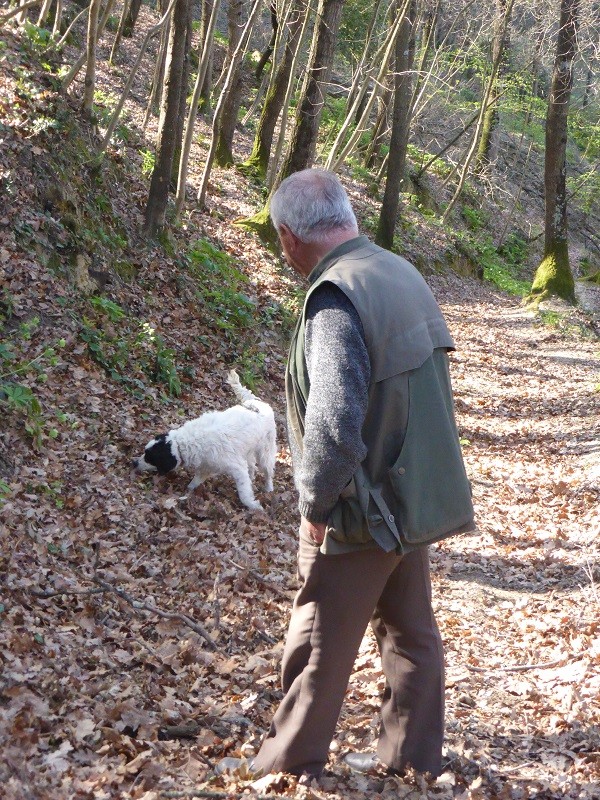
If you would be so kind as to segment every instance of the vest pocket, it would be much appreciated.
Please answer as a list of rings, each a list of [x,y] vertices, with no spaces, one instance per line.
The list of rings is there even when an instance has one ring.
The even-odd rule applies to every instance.
[[[354,478],[352,479],[340,496],[327,521],[326,533],[338,542],[350,544],[365,544],[373,540],[370,533],[356,494]]]
[[[473,511],[470,486],[465,470],[458,437],[451,408],[447,405],[443,394],[432,391],[436,383],[417,380],[422,375],[416,374],[410,381],[409,422],[399,457],[387,473],[396,502],[395,507],[403,535],[410,544],[424,544],[434,541],[472,521]]]

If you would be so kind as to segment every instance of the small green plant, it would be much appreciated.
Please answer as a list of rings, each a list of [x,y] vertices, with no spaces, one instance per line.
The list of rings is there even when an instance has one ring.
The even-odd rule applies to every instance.
[[[106,298],[93,298],[93,306],[112,323],[119,323],[119,330],[107,329],[97,325],[95,320],[84,317],[79,336],[86,343],[89,355],[112,379],[136,393],[145,390],[145,379],[149,379],[155,383],[166,386],[168,394],[178,396],[181,392],[182,388],[173,350],[169,348],[148,322],[135,323],[132,327],[121,307]]]
[[[26,20],[24,26],[24,30],[28,40],[34,48],[45,49],[51,41],[51,31],[47,29],[39,27]]]
[[[465,206],[462,210],[462,215],[471,231],[477,231],[484,227],[485,223],[481,209],[472,208]]]
[[[248,387],[251,391],[256,392],[259,383],[265,367],[265,353],[254,348],[247,348],[236,360],[236,368],[243,384]]]
[[[10,485],[0,478],[0,504],[2,504],[7,498],[10,495],[11,489]],[[3,611],[3,607],[0,608],[0,612]]]
[[[110,321],[115,323],[121,321],[125,316],[125,311],[117,304],[106,298],[98,296],[90,297],[90,302],[93,307],[106,315]]]
[[[564,315],[552,310],[539,310],[538,312],[540,320],[542,321],[544,325],[554,328],[560,328],[562,324]]]
[[[150,177],[154,169],[155,163],[155,156],[154,152],[148,149],[141,150],[142,160],[142,174],[146,177]]]
[[[189,269],[196,281],[198,296],[204,307],[206,315],[215,326],[229,336],[252,326],[254,322],[255,305],[244,291],[248,283],[248,279],[235,265],[232,258],[225,252],[218,249],[208,241],[203,239],[197,241],[189,253]]]
[[[24,428],[31,438],[35,447],[39,448],[45,435],[52,436],[52,430],[45,419],[42,407],[36,394],[29,384],[35,381],[43,382],[47,381],[47,369],[56,365],[59,361],[57,351],[65,346],[65,340],[60,339],[54,346],[46,347],[36,358],[20,360],[16,345],[8,341],[0,342],[0,407],[3,407],[3,413],[18,414],[24,416]],[[39,319],[35,317],[19,326],[20,340],[29,341],[39,324]]]
[[[0,383],[0,403],[4,405],[8,411],[24,414],[25,418],[25,429],[31,437],[36,448],[41,446],[44,428],[44,422],[41,405],[33,391],[28,387],[18,383],[10,382]]]
[[[162,337],[156,335],[155,340],[156,349],[155,364],[155,382],[166,385],[169,394],[173,396],[180,396],[182,388],[181,381],[178,374],[175,359],[175,352],[166,346]]]

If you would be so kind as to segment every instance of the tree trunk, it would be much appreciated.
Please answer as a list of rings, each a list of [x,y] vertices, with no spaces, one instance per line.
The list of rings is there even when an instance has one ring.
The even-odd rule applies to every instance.
[[[44,0],[38,19],[36,23],[38,27],[42,27],[45,25],[46,19],[50,11],[53,0]]]
[[[336,170],[350,153],[354,150],[363,132],[367,128],[373,106],[382,92],[390,62],[393,60],[398,35],[411,0],[400,0],[401,5],[396,14],[395,19],[378,51],[371,57],[372,67],[368,72],[362,86],[356,95],[353,104],[339,130],[326,161],[326,168]],[[363,105],[363,99],[368,90],[370,82],[372,87],[368,101]],[[356,122],[356,111],[359,106],[364,107],[360,119]],[[354,129],[346,143],[342,146],[347,133],[354,124]],[[374,79],[370,81],[374,69],[378,70]]]
[[[491,71],[483,94],[474,135],[465,155],[459,170],[459,179],[457,187],[453,196],[442,216],[442,222],[445,223],[459,198],[462,193],[469,169],[476,151],[480,137],[485,115],[488,110],[491,99],[492,89],[495,84],[497,74],[500,64],[499,58],[492,63]],[[501,25],[502,29],[506,29],[512,12],[514,0],[506,0],[506,6],[504,15]]]
[[[243,92],[243,86],[241,70],[238,64],[235,70],[228,90],[224,98],[221,118],[218,133],[215,156],[215,163],[222,167],[228,167],[233,165],[233,139]],[[229,43],[227,60],[230,64],[242,34],[243,20],[246,12],[247,0],[230,0],[228,15]]]
[[[162,29],[161,34],[158,54],[155,66],[151,90],[142,128],[146,129],[151,114],[158,115],[160,111],[160,100],[164,86],[165,69],[168,46],[171,30],[171,19],[169,19],[166,26]]]
[[[172,166],[171,188],[176,189],[178,180],[179,167],[181,156],[184,127],[186,116],[186,111],[189,81],[190,79],[190,56],[192,43],[193,25],[193,0],[188,3],[188,12],[186,38],[182,68],[180,99],[175,131],[175,149],[173,157]]]
[[[270,40],[260,58],[255,71],[255,77],[259,82],[266,65],[271,59],[277,39],[278,27],[278,23],[277,8],[275,3],[271,2],[270,5],[270,13],[272,28],[272,32]]]
[[[118,27],[112,47],[109,59],[109,64],[113,64],[116,58],[120,45],[129,8],[127,0],[124,0],[123,6]]]
[[[492,64],[498,64],[497,77],[492,83],[490,90],[489,105],[484,113],[480,138],[476,160],[476,172],[483,173],[490,165],[490,157],[493,133],[499,121],[498,108],[498,76],[502,73],[504,56],[508,43],[508,24],[509,20],[506,16],[506,10],[507,0],[496,0],[497,6],[497,13],[494,19],[494,33],[492,47]]]
[[[570,302],[574,302],[574,281],[569,262],[567,218],[566,174],[567,121],[573,78],[573,63],[575,58],[579,0],[561,0],[560,23],[546,121],[545,162],[545,238],[544,257],[535,274],[531,292],[531,300],[539,301],[550,295],[556,295]]]
[[[233,55],[225,76],[224,85],[216,107],[213,122],[211,142],[205,164],[197,197],[200,208],[204,207],[209,180],[216,153],[218,134],[220,127],[224,104],[244,53],[247,46],[252,28],[261,8],[262,0],[255,0],[253,7],[236,49]]]
[[[390,108],[392,96],[392,90],[390,86],[385,87],[382,97],[378,99],[379,107],[375,123],[372,130],[371,136],[371,140],[367,148],[364,161],[364,165],[369,169],[373,168],[376,164],[380,156],[381,147],[386,139],[389,128],[389,124]]]
[[[278,176],[277,184],[292,173],[309,167],[313,162],[318,131],[324,102],[331,73],[338,31],[344,0],[320,0],[305,83],[299,102],[289,151]]]
[[[193,137],[194,127],[199,104],[199,100],[207,70],[211,62],[213,36],[220,7],[220,0],[214,0],[211,10],[211,14],[206,26],[202,40],[203,42],[194,89],[187,118],[179,167],[175,212],[175,219],[179,221],[185,202],[186,186],[189,158]]]
[[[171,19],[171,30],[165,70],[166,78],[163,91],[158,130],[155,165],[152,176],[145,216],[144,232],[150,236],[154,236],[164,228],[173,160],[176,147],[176,133],[178,129],[178,116],[181,110],[180,95],[188,88],[182,86],[183,71],[186,55],[185,50],[188,43],[188,24],[191,0],[176,0]]]
[[[132,67],[129,76],[110,121],[102,144],[99,153],[103,153],[106,149],[113,133],[125,102],[128,97],[136,74],[151,38],[167,26],[169,14],[176,0],[170,0],[170,5],[159,22],[148,31],[142,43],[140,50]]]
[[[87,32],[86,57],[86,69],[84,89],[83,108],[83,113],[88,119],[92,119],[93,115],[93,103],[95,87],[96,69],[96,52],[98,32],[98,23],[101,0],[92,0],[89,8]]]
[[[69,71],[65,76],[62,81],[60,89],[61,92],[66,92],[86,61],[87,57],[87,51],[83,51],[78,58]],[[110,15],[115,0],[107,0],[107,2],[97,27],[96,38],[97,42],[103,33]]]
[[[198,111],[204,115],[209,113],[211,108],[212,74],[213,75],[214,28],[210,28],[215,2],[220,5],[220,0],[201,0],[201,11],[199,40],[200,44],[199,51],[202,55],[202,60],[206,59],[206,67],[205,67],[201,85],[198,90]]]
[[[290,12],[286,24],[288,36],[284,46],[283,56],[278,65],[264,102],[255,136],[251,155],[242,166],[255,174],[261,178],[266,177],[276,124],[283,106],[288,85],[292,77],[292,67],[302,29],[303,18],[306,13],[305,0],[295,0],[294,5]]]
[[[57,0],[56,7],[55,15],[51,37],[55,41],[59,38],[60,34],[62,20],[63,8],[63,0]]]
[[[126,38],[130,38],[132,35],[138,17],[142,2],[142,0],[131,0],[128,12],[125,21],[122,35]]]
[[[406,162],[406,156],[411,119],[410,115],[412,94],[412,68],[415,50],[415,40],[416,0],[412,0],[400,28],[400,32],[396,41],[395,52],[394,103],[392,121],[392,127],[385,189],[379,219],[375,242],[386,249],[392,249],[399,202],[399,196],[403,181]]]

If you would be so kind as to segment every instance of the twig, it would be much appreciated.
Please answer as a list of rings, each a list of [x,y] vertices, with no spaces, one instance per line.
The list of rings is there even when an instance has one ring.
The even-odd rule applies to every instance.
[[[219,648],[208,632],[201,624],[196,622],[187,615],[180,612],[167,612],[152,605],[137,600],[118,587],[114,586],[97,575],[100,553],[99,543],[94,543],[94,560],[93,567],[94,573],[91,577],[84,574],[80,569],[70,562],[68,562],[75,574],[85,580],[90,580],[100,588],[96,590],[92,589],[86,590],[53,590],[46,592],[30,588],[29,592],[34,596],[46,598],[62,595],[75,594],[111,593],[115,594],[136,610],[149,612],[163,618],[182,622],[201,636],[213,650],[219,650]],[[28,528],[28,534],[37,541],[36,534],[32,528]]]
[[[174,620],[182,622],[200,635],[209,645],[214,650],[220,650],[205,628],[199,623],[197,623],[185,614],[178,612],[167,612],[155,606],[136,600],[123,590],[114,586],[98,577],[93,577],[92,580],[106,591],[114,593],[134,608],[134,609],[147,611],[156,615],[162,618]]]
[[[223,560],[229,563],[238,569],[246,571],[254,579],[264,585],[279,596],[289,601],[290,597],[289,593],[267,580],[257,572],[243,565],[241,565],[235,562],[227,556],[223,556]]]
[[[220,570],[216,576],[214,580],[213,589],[213,598],[214,596],[213,604],[214,624],[217,631],[220,627],[220,611],[219,592],[219,588]]]
[[[539,664],[529,664],[504,667],[487,668],[483,668],[467,665],[467,668],[472,671],[481,673],[498,672],[521,672],[530,670],[551,668],[564,665],[567,661],[563,658],[555,661]]]
[[[71,595],[82,596],[106,593],[109,590],[102,588],[92,588],[88,589],[76,589],[70,590],[66,589],[62,590],[47,590],[47,591],[35,589],[29,589],[30,594],[43,599],[51,598],[62,595],[66,596]]]
[[[277,794],[268,794],[270,795],[254,794],[250,795],[246,792],[217,791],[197,789],[199,790],[180,791],[176,790],[161,791],[161,796],[167,798],[194,798],[198,797],[207,798],[223,798],[226,800],[233,798],[252,798],[252,800],[273,800],[273,798],[279,798],[284,796]]]

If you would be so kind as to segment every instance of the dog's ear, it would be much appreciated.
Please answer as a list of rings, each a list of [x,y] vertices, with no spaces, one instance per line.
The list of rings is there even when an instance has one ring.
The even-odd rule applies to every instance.
[[[165,475],[177,467],[178,460],[173,453],[166,434],[159,435],[151,446],[145,450],[144,459],[150,464],[156,468],[159,475]]]

